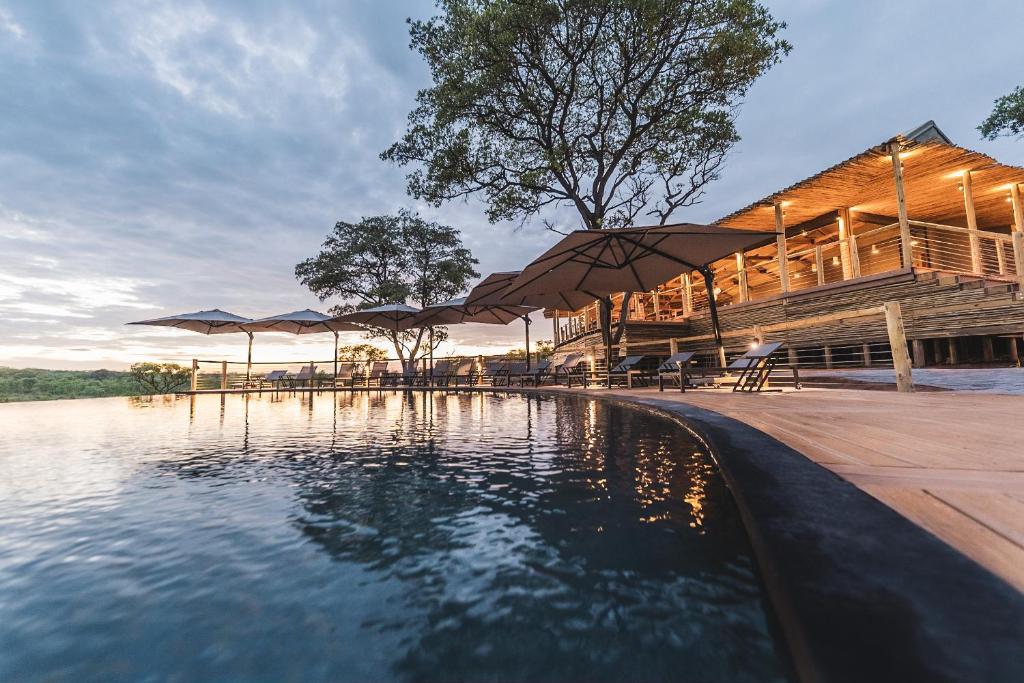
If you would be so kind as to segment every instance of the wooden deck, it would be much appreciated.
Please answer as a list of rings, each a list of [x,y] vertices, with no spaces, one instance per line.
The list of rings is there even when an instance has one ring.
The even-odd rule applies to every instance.
[[[748,395],[716,390],[659,393],[656,389],[625,390],[590,390],[599,395],[645,396],[684,401],[744,422],[772,436],[843,477],[950,544],[1024,592],[1024,397],[955,392],[901,394],[894,392],[816,389],[768,394]]]

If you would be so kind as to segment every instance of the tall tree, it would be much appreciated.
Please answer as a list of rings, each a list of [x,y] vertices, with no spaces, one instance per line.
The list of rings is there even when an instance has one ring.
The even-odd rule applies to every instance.
[[[336,314],[393,303],[412,303],[420,307],[442,302],[466,290],[470,280],[479,274],[473,269],[477,262],[462,244],[459,231],[449,226],[425,220],[417,214],[402,209],[398,214],[362,218],[358,223],[338,222],[317,255],[296,265],[296,277],[322,300],[334,297],[342,300],[330,310]],[[427,351],[424,347],[424,329],[398,332],[381,328],[370,328],[369,337],[386,339],[393,344],[398,358],[403,361],[414,361]],[[435,345],[445,338],[445,330],[436,328]]]
[[[439,0],[440,17],[411,22],[412,47],[423,55],[431,70],[434,85],[418,93],[418,106],[410,113],[407,133],[381,155],[410,169],[409,193],[435,204],[478,192],[486,198],[489,219],[528,219],[552,204],[574,207],[584,228],[593,229],[629,224],[642,215],[664,224],[677,209],[699,201],[707,184],[718,177],[725,155],[739,137],[733,122],[736,108],[752,83],[791,49],[778,35],[785,26],[754,0]]]
[[[1024,86],[1018,86],[1014,91],[995,100],[993,111],[978,128],[984,139],[993,140],[1001,136],[1024,136]]]

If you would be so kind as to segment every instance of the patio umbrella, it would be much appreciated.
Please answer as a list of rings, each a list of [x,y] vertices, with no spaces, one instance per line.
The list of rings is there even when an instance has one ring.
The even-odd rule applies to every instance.
[[[417,326],[414,321],[416,316],[421,310],[404,304],[387,304],[379,306],[355,311],[337,316],[330,319],[339,322],[358,323],[363,325],[382,328],[396,332],[403,331]]]
[[[213,334],[219,334],[244,332],[249,336],[248,353],[248,367],[251,368],[252,347],[253,337],[252,333],[244,328],[243,324],[252,322],[252,320],[217,309],[202,311],[126,323],[132,325],[145,325],[171,327],[183,329],[208,335]],[[249,372],[247,368],[247,381],[249,378]]]
[[[466,305],[485,305],[490,304],[526,306],[538,308],[555,308],[572,311],[580,309],[593,302],[600,295],[579,291],[557,291],[525,294],[521,293],[506,294],[514,281],[518,278],[522,271],[510,271],[491,274],[477,285],[466,298]]]
[[[529,337],[530,313],[538,308],[534,306],[518,306],[499,304],[467,304],[468,297],[461,297],[439,304],[426,307],[417,317],[417,323],[429,325],[475,323],[506,325],[514,320],[522,319],[525,325],[527,370],[530,368]]]
[[[709,264],[733,253],[771,242],[777,235],[771,232],[734,229],[711,225],[679,224],[669,226],[573,231],[524,268],[502,293],[502,300],[515,304],[534,294],[556,295],[567,292],[581,292],[600,300],[607,363],[611,364],[611,292],[648,291],[679,274],[697,271],[703,275],[709,294],[709,307],[716,343],[721,353],[722,345],[713,280],[714,274]]]
[[[347,322],[337,321],[329,316],[310,309],[304,310],[263,318],[241,325],[244,330],[250,333],[255,332],[285,332],[298,335],[315,333],[332,332],[335,340],[334,355],[334,376],[337,377],[338,353],[338,340],[340,332],[363,331],[363,327]]]

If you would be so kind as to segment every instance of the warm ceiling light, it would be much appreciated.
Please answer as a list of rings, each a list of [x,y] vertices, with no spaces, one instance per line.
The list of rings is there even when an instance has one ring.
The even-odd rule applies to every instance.
[[[878,254],[879,252],[878,246],[876,245],[872,245],[871,252],[873,254]]]
[[[835,256],[832,259],[833,266],[834,265],[838,265],[840,264],[840,260],[839,257]]]

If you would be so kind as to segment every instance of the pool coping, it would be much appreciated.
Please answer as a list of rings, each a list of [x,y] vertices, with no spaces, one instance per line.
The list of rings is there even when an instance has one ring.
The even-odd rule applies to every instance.
[[[1024,681],[1024,595],[980,565],[849,482],[760,430],[718,413],[683,403],[648,397],[601,396],[595,392],[512,388],[512,393],[534,393],[591,398],[661,415],[701,439],[714,457],[735,500],[751,541],[763,580],[785,636],[798,676],[803,681]],[[508,392],[510,388],[500,387],[488,391]]]

